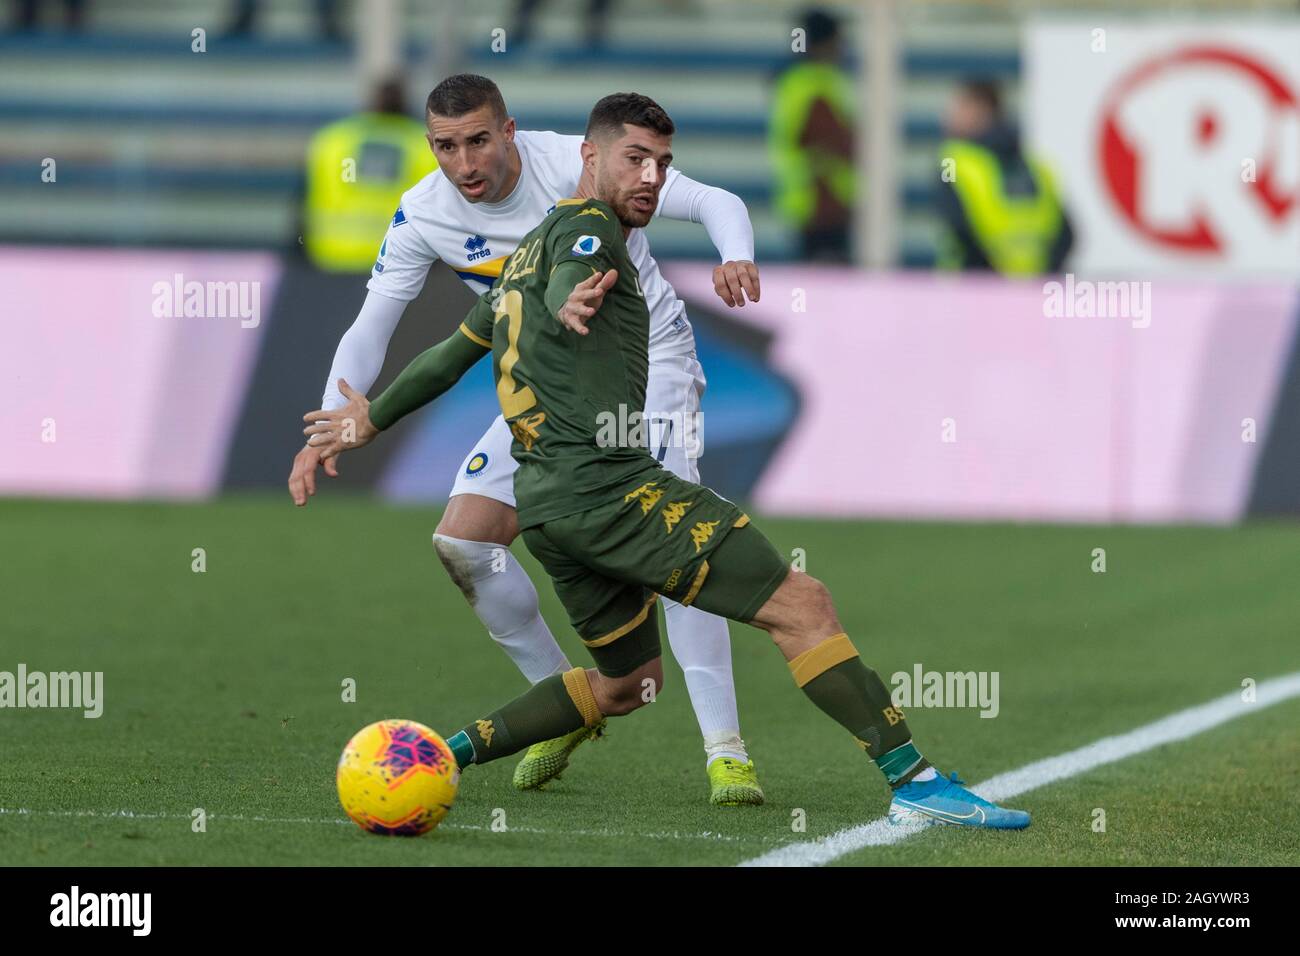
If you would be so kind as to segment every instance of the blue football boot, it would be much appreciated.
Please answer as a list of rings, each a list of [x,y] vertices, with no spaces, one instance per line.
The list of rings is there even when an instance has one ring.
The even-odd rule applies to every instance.
[[[940,774],[925,782],[910,782],[895,790],[888,812],[889,823],[903,825],[934,825],[943,824],[998,829],[1022,829],[1030,825],[1030,816],[1026,811],[1001,808],[966,789],[954,771],[947,779]]]

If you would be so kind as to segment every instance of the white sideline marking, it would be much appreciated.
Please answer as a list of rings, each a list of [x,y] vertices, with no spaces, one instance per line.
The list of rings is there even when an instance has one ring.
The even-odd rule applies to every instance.
[[[1169,743],[1185,740],[1226,722],[1300,695],[1300,671],[1258,683],[1255,704],[1244,703],[1238,690],[1201,705],[1186,709],[1118,736],[1107,737],[1067,753],[1034,762],[1019,768],[993,777],[970,788],[995,803]],[[792,843],[743,862],[738,866],[819,866],[866,847],[895,844],[930,827],[890,825],[884,816],[864,824],[842,830],[818,840]]]
[[[755,835],[729,835],[714,831],[692,832],[673,831],[648,833],[611,830],[550,830],[532,827],[509,826],[503,833],[522,833],[564,837],[588,837],[631,838],[651,840],[700,840],[716,842],[772,842],[777,838]],[[58,811],[0,807],[0,816],[40,816],[86,818],[156,820],[191,820],[190,815],[135,811],[127,809],[107,811],[89,810],[72,810]],[[345,817],[333,818],[279,818],[256,815],[222,814],[208,814],[207,819],[214,822],[227,821],[262,823],[354,826],[353,822]],[[488,831],[490,826],[445,822],[438,826],[438,830]]]

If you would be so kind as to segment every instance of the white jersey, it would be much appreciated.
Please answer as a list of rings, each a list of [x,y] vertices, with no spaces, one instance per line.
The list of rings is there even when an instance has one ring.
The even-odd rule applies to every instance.
[[[553,210],[557,201],[574,195],[583,168],[580,147],[584,137],[545,132],[519,130],[514,141],[521,159],[521,175],[510,195],[498,203],[469,203],[439,169],[434,171],[405,193],[383,242],[367,289],[405,303],[420,293],[432,262],[442,259],[478,294],[485,292],[499,276],[504,263],[525,236]],[[628,237],[628,253],[637,270],[650,314],[649,347],[651,363],[657,356],[691,353],[695,343],[683,304],[660,273],[642,229],[632,229]],[[659,213],[681,174],[670,168],[661,192]]]

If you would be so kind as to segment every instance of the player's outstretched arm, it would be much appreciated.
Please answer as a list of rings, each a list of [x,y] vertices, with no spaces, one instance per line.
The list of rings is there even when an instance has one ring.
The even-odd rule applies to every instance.
[[[342,408],[317,410],[304,416],[309,445],[319,449],[321,458],[326,461],[345,451],[362,447],[401,418],[434,400],[449,389],[489,350],[479,336],[474,336],[463,326],[447,339],[425,351],[408,365],[391,385],[372,402],[341,379],[338,384],[340,392],[349,401]]]
[[[339,342],[322,399],[322,409],[343,407],[348,401],[337,388],[337,382],[347,380],[363,393],[369,390],[381,370],[389,342],[407,306],[407,301],[370,291],[355,320]],[[288,481],[289,490],[296,506],[303,507],[316,492],[316,468],[323,466],[327,475],[337,477],[337,457],[322,461],[318,447],[307,444],[295,456]]]
[[[726,190],[698,182],[674,170],[661,193],[657,214],[666,218],[703,224],[722,261],[713,271],[715,293],[730,307],[743,306],[747,300],[758,301],[760,293],[759,273],[754,261],[754,241],[752,224],[743,200]]]

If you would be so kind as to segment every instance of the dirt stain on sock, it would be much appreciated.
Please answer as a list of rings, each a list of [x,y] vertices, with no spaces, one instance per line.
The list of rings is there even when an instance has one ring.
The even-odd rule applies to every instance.
[[[435,538],[434,542],[435,552],[447,571],[453,582],[462,592],[471,606],[476,605],[477,596],[473,578],[473,570],[471,561],[462,555],[455,545]]]

